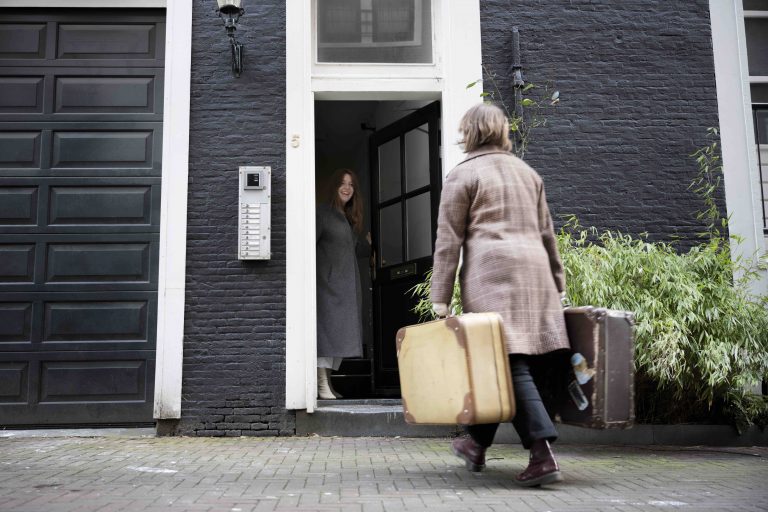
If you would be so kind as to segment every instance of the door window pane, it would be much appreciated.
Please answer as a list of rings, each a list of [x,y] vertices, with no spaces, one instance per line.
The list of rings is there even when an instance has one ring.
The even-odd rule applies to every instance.
[[[768,18],[747,18],[745,21],[746,37],[747,41],[748,65],[750,76],[764,76],[768,75]]]
[[[430,193],[427,192],[406,200],[407,224],[408,233],[407,240],[408,244],[407,249],[407,259],[410,260],[432,255]]]
[[[754,83],[750,85],[751,96],[751,100],[753,104],[757,103],[762,104],[768,103],[768,84],[764,83]]]
[[[768,10],[768,0],[743,0],[743,10]]]
[[[756,139],[758,144],[764,145],[768,145],[768,109],[761,109],[763,108],[755,110],[755,117]]]
[[[402,202],[380,209],[380,224],[381,266],[383,267],[403,262],[402,261]]]
[[[401,195],[401,170],[400,147],[400,138],[398,137],[384,144],[379,147],[379,201],[385,201]]]
[[[360,63],[432,63],[432,48],[431,0],[316,0],[317,30],[317,62]]]
[[[405,138],[406,186],[408,192],[430,184],[429,169],[429,142],[428,123],[406,133]]]

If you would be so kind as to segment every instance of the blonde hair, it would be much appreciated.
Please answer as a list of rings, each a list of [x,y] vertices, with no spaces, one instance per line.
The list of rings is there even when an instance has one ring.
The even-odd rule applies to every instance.
[[[509,124],[506,116],[500,108],[492,104],[482,103],[470,108],[463,116],[458,127],[462,138],[460,142],[464,144],[464,151],[468,153],[484,146],[497,146],[507,151],[511,150],[512,146],[509,136]]]

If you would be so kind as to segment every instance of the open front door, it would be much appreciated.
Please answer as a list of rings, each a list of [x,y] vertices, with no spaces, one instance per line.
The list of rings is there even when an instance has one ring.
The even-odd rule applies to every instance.
[[[374,296],[374,391],[381,396],[399,396],[399,380],[397,366],[395,337],[398,328],[418,322],[417,316],[411,311],[416,302],[408,291],[422,279],[432,264],[441,183],[439,130],[440,102],[434,102],[373,133],[370,140],[372,193],[371,214],[374,247],[377,255],[373,282]]]

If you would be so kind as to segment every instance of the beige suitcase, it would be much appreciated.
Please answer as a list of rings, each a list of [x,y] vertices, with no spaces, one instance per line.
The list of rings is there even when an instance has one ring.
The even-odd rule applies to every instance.
[[[474,313],[404,327],[397,332],[397,354],[405,420],[412,424],[462,424],[467,425],[510,421],[516,412],[508,358],[502,332],[502,318],[496,313]]]

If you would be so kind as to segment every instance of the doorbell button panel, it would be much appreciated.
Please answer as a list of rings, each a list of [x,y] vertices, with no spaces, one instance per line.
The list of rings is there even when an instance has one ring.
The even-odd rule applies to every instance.
[[[239,197],[238,220],[238,260],[266,260],[271,258],[271,167],[241,166],[239,170]]]

